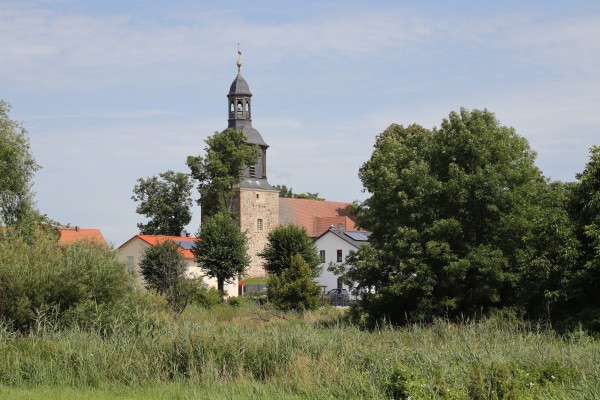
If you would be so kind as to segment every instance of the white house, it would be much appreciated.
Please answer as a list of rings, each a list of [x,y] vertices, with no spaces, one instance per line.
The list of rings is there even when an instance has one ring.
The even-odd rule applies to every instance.
[[[317,283],[323,287],[326,294],[333,289],[346,289],[350,293],[350,288],[345,284],[343,284],[338,276],[328,270],[330,263],[339,264],[344,262],[350,251],[357,251],[361,246],[367,242],[370,232],[345,230],[340,227],[337,229],[331,226],[327,231],[322,234],[315,240],[315,244],[320,254],[322,271]]]
[[[145,249],[167,240],[171,240],[179,245],[187,267],[186,273],[186,277],[191,278],[201,277],[204,283],[210,287],[218,288],[216,279],[207,277],[202,270],[196,263],[193,254],[191,250],[196,238],[192,237],[178,236],[142,235],[136,235],[117,248],[120,259],[127,263],[127,268],[134,272],[140,284],[144,284],[140,271],[139,263]],[[230,284],[224,283],[224,290],[229,297],[238,296],[237,279]]]

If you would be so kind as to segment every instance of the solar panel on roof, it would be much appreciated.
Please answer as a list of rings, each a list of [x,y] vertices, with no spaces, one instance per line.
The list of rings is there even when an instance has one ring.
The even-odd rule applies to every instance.
[[[175,240],[174,242],[181,246],[182,248],[187,249],[192,249],[194,245],[194,242],[192,241],[187,241]]]
[[[368,241],[368,237],[362,233],[358,232],[344,232],[345,234],[346,235],[354,240],[359,241]]]

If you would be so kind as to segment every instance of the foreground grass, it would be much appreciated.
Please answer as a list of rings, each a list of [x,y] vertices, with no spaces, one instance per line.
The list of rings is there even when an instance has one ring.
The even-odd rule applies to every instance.
[[[57,331],[43,324],[32,334],[22,337],[0,328],[0,398],[71,398],[131,398],[373,398],[506,399],[539,398],[560,399],[595,398],[600,391],[600,343],[582,331],[560,336],[549,330],[516,321],[491,318],[483,321],[458,324],[439,321],[431,325],[366,331],[342,322],[338,311],[331,308],[303,315],[281,314],[249,305],[239,308],[224,305],[212,310],[190,308],[176,320],[167,315],[146,316],[133,324],[115,324],[101,333],[75,329]]]

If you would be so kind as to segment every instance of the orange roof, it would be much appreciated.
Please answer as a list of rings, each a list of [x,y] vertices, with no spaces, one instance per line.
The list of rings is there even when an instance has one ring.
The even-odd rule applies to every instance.
[[[80,228],[77,226],[73,228],[60,228],[60,237],[59,242],[63,244],[71,243],[77,241],[95,241],[99,243],[106,243],[106,242],[100,230],[98,229],[86,229]]]
[[[318,237],[332,225],[337,229],[341,223],[343,230],[357,230],[356,222],[354,217],[350,215],[349,208],[352,203],[340,202],[322,201],[305,199],[285,198],[281,197],[279,200],[279,219],[281,224],[292,223],[304,227],[310,237]]]
[[[149,244],[153,246],[159,243],[169,240],[179,244],[183,252],[184,258],[194,258],[194,256],[190,249],[193,244],[197,239],[195,237],[173,236],[151,235],[137,235],[133,238],[137,237]],[[183,247],[181,243],[191,243]],[[184,248],[189,246],[190,248]]]

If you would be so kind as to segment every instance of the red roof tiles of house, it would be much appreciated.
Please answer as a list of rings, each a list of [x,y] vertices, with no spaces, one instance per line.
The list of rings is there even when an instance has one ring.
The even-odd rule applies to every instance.
[[[191,251],[191,247],[197,239],[194,237],[172,236],[150,235],[136,235],[131,240],[137,237],[149,244],[153,246],[157,244],[165,241],[170,240],[180,245],[181,249],[182,249],[184,258],[195,258]]]
[[[105,244],[106,242],[100,230],[98,229],[85,229],[77,226],[73,228],[60,228],[60,236],[59,243],[66,244],[78,241],[93,241]]]
[[[336,229],[340,227],[344,230],[357,230],[355,218],[351,216],[349,210],[351,203],[288,198],[279,198],[279,219],[281,224],[292,223],[304,227],[310,237],[317,237],[327,230],[332,224]]]

